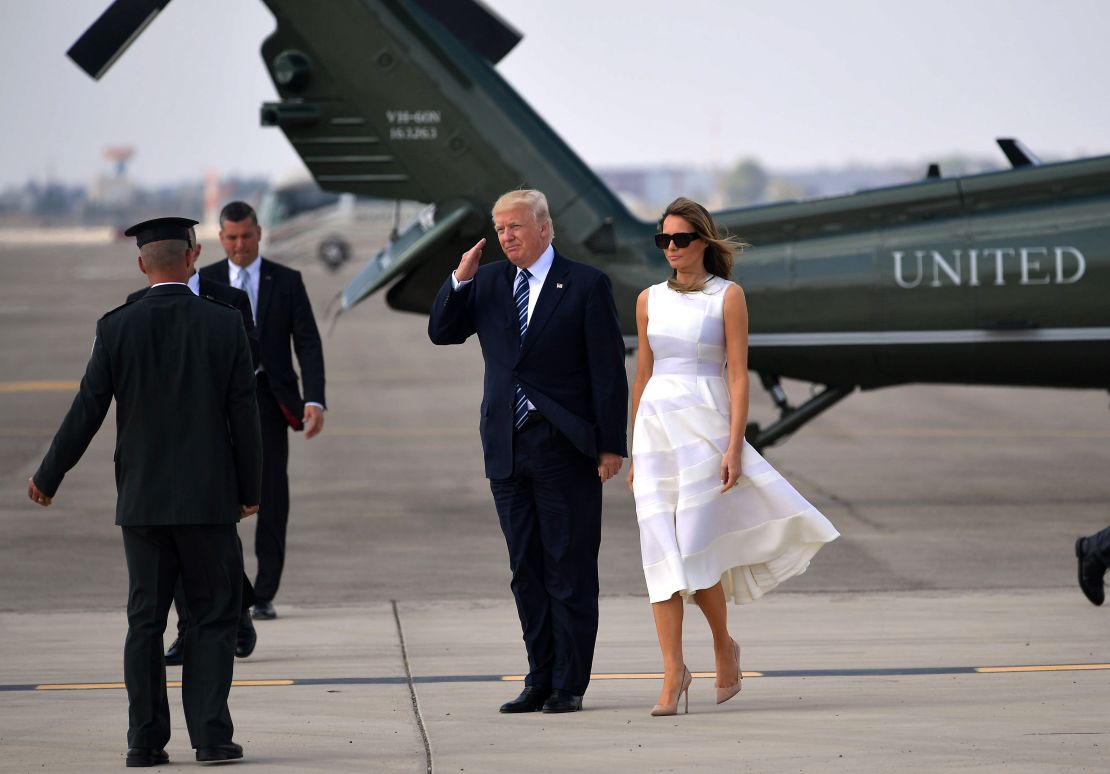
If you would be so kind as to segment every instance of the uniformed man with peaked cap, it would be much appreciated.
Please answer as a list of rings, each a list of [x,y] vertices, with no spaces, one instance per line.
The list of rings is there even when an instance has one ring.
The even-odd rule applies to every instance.
[[[188,629],[182,676],[182,698],[191,742],[199,762],[242,758],[242,748],[232,741],[233,727],[227,703],[233,671],[236,628],[240,616],[242,561],[236,538],[237,520],[258,510],[262,450],[251,353],[240,314],[228,305],[195,296],[186,285],[196,253],[189,249],[188,230],[196,222],[185,218],[157,218],[127,229],[140,248],[138,264],[151,286],[144,297],[108,313],[98,321],[92,353],[76,397],[27,491],[31,500],[49,506],[65,474],[78,462],[116,399],[117,440],[114,454],[117,491],[116,524],[121,526],[129,579],[128,630],[124,653],[124,673],[129,702],[127,767],[165,764],[170,727],[162,644],[175,579],[180,573],[193,626]]]
[[[239,310],[252,352],[252,362],[257,372],[259,362],[259,338],[248,296],[241,290],[200,277],[196,270],[195,263],[200,258],[202,247],[196,236],[195,228],[189,227],[188,234],[193,265],[187,284],[194,294],[227,304]],[[243,574],[243,610],[237,630],[236,656],[243,658],[250,656],[257,642],[257,636],[250,613],[250,608],[255,602],[254,590],[249,578]],[[180,578],[175,585],[174,602],[178,617],[176,637],[165,653],[165,665],[182,666],[185,633],[188,623],[187,607]],[[137,301],[151,290],[148,285],[127,295],[127,302]],[[197,460],[197,464],[204,464],[204,460]]]

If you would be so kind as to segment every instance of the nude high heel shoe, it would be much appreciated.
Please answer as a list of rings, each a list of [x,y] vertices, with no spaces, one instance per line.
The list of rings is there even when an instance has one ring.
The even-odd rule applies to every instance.
[[[737,671],[736,682],[731,685],[723,687],[716,687],[716,703],[721,704],[727,701],[740,692],[742,685],[742,672],[740,668],[740,646],[733,640],[733,648],[737,663]]]
[[[650,713],[653,716],[673,716],[678,714],[677,709],[679,699],[685,694],[685,705],[684,712],[688,715],[688,705],[689,701],[688,694],[689,688],[692,682],[692,675],[684,664],[684,673],[680,689],[676,694],[673,701],[666,704],[655,704]]]

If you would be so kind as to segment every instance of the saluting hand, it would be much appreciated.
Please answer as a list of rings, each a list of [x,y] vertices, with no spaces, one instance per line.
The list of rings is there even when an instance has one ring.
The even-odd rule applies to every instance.
[[[458,267],[454,273],[455,279],[460,282],[464,282],[473,278],[477,271],[479,265],[486,239],[482,237],[475,246],[463,254]]]
[[[28,496],[33,501],[45,507],[51,505],[52,501],[52,497],[46,496],[37,486],[33,480],[33,478],[29,478]]]

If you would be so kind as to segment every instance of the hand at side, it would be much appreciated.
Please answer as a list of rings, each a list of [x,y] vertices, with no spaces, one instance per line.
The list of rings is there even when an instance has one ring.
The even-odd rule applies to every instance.
[[[304,438],[311,438],[315,436],[323,429],[324,421],[324,412],[317,406],[305,404],[304,413],[302,421],[304,429]]]
[[[600,452],[598,459],[598,473],[599,477],[603,483],[610,479],[618,473],[623,463],[623,457],[617,454],[605,452]]]
[[[741,459],[741,449],[735,449],[729,448],[723,456],[720,471],[720,476],[722,484],[721,493],[726,492],[735,486],[738,482],[742,474]]]
[[[33,480],[33,478],[29,478],[28,495],[30,499],[44,507],[51,505],[52,501],[52,497],[45,495],[37,486]]]

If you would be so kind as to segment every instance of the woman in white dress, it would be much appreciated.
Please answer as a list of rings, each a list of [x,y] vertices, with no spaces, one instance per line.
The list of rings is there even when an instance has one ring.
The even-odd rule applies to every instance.
[[[744,245],[731,237],[722,239],[705,207],[681,197],[666,207],[655,239],[673,270],[671,280],[644,289],[637,300],[638,362],[632,397],[634,424],[629,484],[635,497],[644,569],[664,663],[664,680],[660,698],[651,715],[676,715],[680,697],[688,692],[692,678],[684,663],[681,640],[684,599],[692,598],[705,615],[713,635],[716,669],[716,703],[730,700],[741,688],[740,647],[728,633],[726,600],[730,597],[737,603],[752,602],[788,578],[803,572],[818,549],[838,536],[837,530],[744,440],[748,412],[747,311],[743,289],[729,281],[733,257]]]

